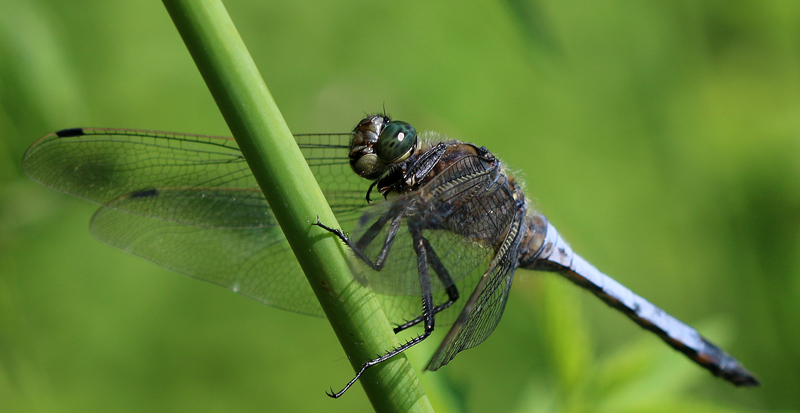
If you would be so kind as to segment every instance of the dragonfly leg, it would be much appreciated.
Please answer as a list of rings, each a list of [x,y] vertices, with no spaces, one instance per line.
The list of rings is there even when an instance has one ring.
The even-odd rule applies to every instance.
[[[433,269],[442,284],[446,286],[445,291],[448,296],[448,300],[441,304],[434,307],[432,312],[436,314],[450,307],[459,297],[459,292],[450,275],[433,248],[427,239],[423,237],[422,240],[428,256],[428,263]],[[424,316],[420,316],[395,327],[393,332],[397,333],[417,324],[424,320]]]
[[[411,347],[423,341],[433,332],[435,319],[433,309],[433,301],[430,276],[428,265],[427,251],[425,247],[425,242],[420,230],[416,228],[411,227],[414,249],[417,255],[418,269],[420,281],[422,301],[424,326],[424,332],[420,335],[408,341],[402,345],[388,352],[381,356],[364,363],[354,377],[341,391],[337,392],[326,393],[329,397],[337,398],[343,395],[363,374],[367,369],[391,358],[401,353]]]
[[[322,228],[334,234],[350,247],[357,257],[363,261],[376,271],[380,271],[383,267],[392,245],[399,230],[403,215],[402,211],[394,210],[389,210],[380,217],[364,234],[357,242],[353,243],[348,236],[339,229],[333,228],[321,223],[319,219],[313,224]],[[381,249],[378,253],[374,262],[364,253],[364,249],[374,240],[389,220],[391,220],[391,224]]]

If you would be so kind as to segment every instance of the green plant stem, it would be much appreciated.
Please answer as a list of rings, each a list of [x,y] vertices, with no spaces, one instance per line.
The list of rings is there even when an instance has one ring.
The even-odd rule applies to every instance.
[[[358,370],[363,362],[399,344],[374,295],[355,281],[349,270],[343,245],[335,236],[311,224],[319,216],[322,222],[337,228],[337,222],[234,25],[220,0],[163,0],[165,5],[221,111],[321,304],[353,367]],[[375,409],[388,412],[432,411],[430,404],[411,366],[403,354],[369,369],[361,379],[361,383]],[[341,386],[349,379],[343,378]]]

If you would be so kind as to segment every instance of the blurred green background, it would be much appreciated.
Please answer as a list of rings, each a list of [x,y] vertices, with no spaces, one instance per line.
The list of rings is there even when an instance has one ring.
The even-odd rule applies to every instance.
[[[553,275],[518,271],[504,319],[491,338],[436,373],[421,373],[441,411],[659,411],[791,411],[800,405],[800,1],[557,1],[553,0],[356,2],[227,0],[227,6],[293,132],[348,132],[365,112],[386,112],[417,127],[487,146],[527,182],[526,193],[580,253],[600,269],[724,346],[763,381],[760,389],[737,389],[705,372],[588,294]],[[204,411],[367,411],[371,408],[358,384],[342,400],[329,400],[322,391],[349,381],[353,371],[326,321],[269,308],[218,287],[173,274],[93,240],[86,227],[95,206],[35,184],[21,172],[21,155],[36,138],[65,127],[102,126],[228,135],[227,128],[161,2],[6,0],[0,3],[0,365],[0,412]],[[412,353],[412,362],[421,369],[436,343]]]

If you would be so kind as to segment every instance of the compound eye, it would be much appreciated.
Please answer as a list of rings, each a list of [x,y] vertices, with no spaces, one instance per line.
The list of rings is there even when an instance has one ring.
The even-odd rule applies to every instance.
[[[412,152],[417,140],[417,133],[413,126],[405,122],[399,121],[392,121],[387,124],[379,136],[377,144],[377,154],[380,160],[388,164],[396,163],[405,160]]]

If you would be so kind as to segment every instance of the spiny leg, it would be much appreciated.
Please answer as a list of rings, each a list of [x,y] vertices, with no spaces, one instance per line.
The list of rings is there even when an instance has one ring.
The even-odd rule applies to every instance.
[[[403,215],[402,210],[392,209],[383,214],[376,222],[371,225],[360,239],[355,244],[339,229],[333,228],[321,223],[317,216],[317,222],[312,224],[320,227],[334,234],[347,244],[356,255],[360,259],[376,271],[380,271],[383,267],[392,245],[399,230]],[[389,220],[391,217],[391,224],[383,245],[374,262],[364,253],[364,249],[374,240]]]
[[[434,307],[433,312],[435,314],[440,312],[451,306],[459,297],[459,293],[448,271],[441,261],[427,238],[423,237],[423,244],[428,257],[428,263],[433,269],[442,284],[446,286],[445,290],[448,296],[448,301]],[[423,321],[424,317],[420,316],[395,327],[393,332],[398,333]]]
[[[377,358],[365,362],[355,376],[341,391],[334,393],[326,393],[329,397],[337,398],[343,395],[361,376],[368,368],[387,360],[401,353],[411,347],[421,342],[431,334],[434,328],[434,320],[433,303],[427,253],[422,235],[419,229],[411,225],[410,228],[413,240],[413,246],[417,256],[419,277],[421,289],[424,325],[424,332],[415,338]]]

